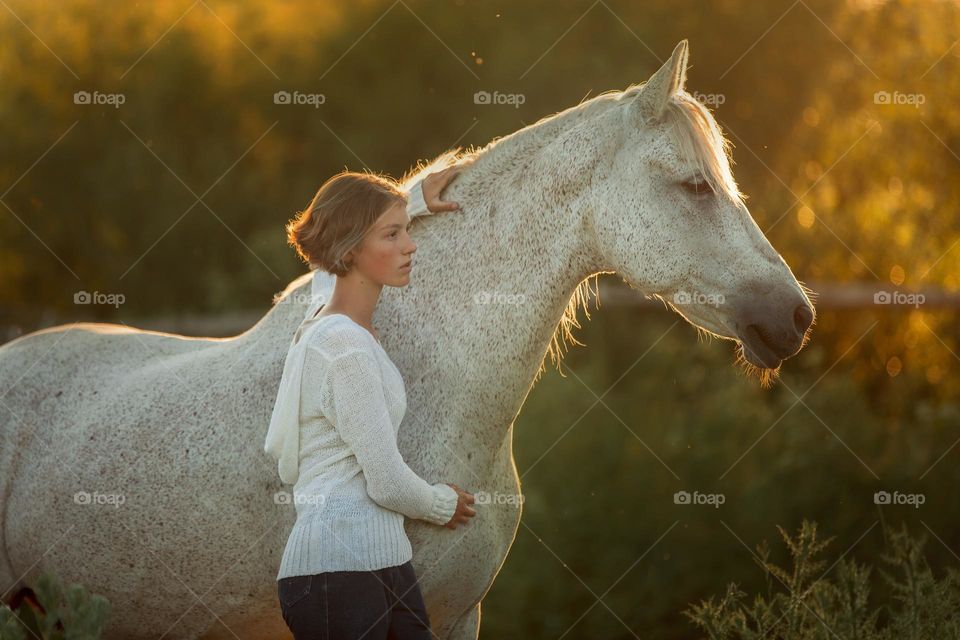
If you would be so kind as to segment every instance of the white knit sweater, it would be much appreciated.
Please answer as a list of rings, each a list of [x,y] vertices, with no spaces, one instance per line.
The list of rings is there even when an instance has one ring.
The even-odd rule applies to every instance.
[[[294,480],[293,495],[297,516],[282,557],[277,578],[333,571],[367,571],[403,564],[412,558],[412,549],[404,529],[404,515],[439,525],[447,524],[456,511],[458,493],[442,481],[432,485],[418,476],[403,460],[397,446],[396,436],[407,406],[403,378],[382,346],[367,330],[342,313],[312,317],[318,306],[313,305],[295,335],[287,361],[278,401],[291,404],[287,407],[277,406],[265,449],[282,458],[284,439],[297,443],[298,456],[294,465],[280,463],[281,475]],[[427,212],[418,188],[410,195],[409,215]],[[284,416],[292,426],[292,404],[298,404],[298,434],[282,428]]]

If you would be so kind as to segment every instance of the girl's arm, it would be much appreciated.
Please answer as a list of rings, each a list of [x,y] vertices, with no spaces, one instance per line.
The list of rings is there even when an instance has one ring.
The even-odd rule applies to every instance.
[[[445,483],[430,484],[415,473],[404,461],[397,447],[395,432],[388,411],[378,364],[372,355],[361,349],[354,349],[328,360],[327,372],[324,377],[325,393],[325,413],[335,426],[342,439],[351,449],[363,471],[369,496],[382,507],[438,525],[448,524],[456,512],[459,496],[457,492]]]

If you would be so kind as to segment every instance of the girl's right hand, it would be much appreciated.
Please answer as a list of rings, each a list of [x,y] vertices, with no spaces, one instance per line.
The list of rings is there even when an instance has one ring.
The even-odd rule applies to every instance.
[[[458,501],[456,510],[450,521],[443,526],[452,530],[456,529],[458,524],[468,524],[469,518],[473,518],[476,514],[475,510],[468,505],[475,504],[475,497],[454,484],[450,483],[446,483],[458,493]]]
[[[453,166],[440,171],[427,175],[422,182],[422,188],[424,200],[427,207],[430,212],[435,213],[450,211],[458,211],[460,208],[458,203],[446,201],[440,199],[440,194],[453,178],[463,171],[463,167],[457,166]]]

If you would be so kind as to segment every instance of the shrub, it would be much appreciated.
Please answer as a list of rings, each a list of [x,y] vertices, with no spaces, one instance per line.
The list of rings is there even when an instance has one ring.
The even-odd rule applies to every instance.
[[[38,579],[35,591],[27,590],[36,597],[17,598],[18,603],[13,603],[15,610],[5,605],[0,605],[0,640],[25,640],[29,637],[47,640],[95,640],[100,638],[109,616],[110,608],[109,602],[102,596],[88,594],[85,588],[78,584],[71,585],[64,591],[56,575],[44,573]]]
[[[792,558],[792,568],[786,569],[771,563],[766,543],[759,545],[756,560],[767,573],[768,595],[756,595],[749,603],[745,593],[731,583],[718,603],[712,596],[683,613],[713,640],[778,640],[895,640],[941,640],[960,637],[960,573],[950,567],[942,578],[935,577],[922,552],[926,537],[912,538],[905,527],[889,533],[887,552],[881,556],[890,571],[879,570],[890,588],[888,600],[879,607],[871,607],[869,581],[871,568],[842,557],[824,571],[825,562],[816,558],[832,539],[818,540],[816,524],[805,520],[794,538],[778,527]],[[825,577],[836,566],[835,578]]]

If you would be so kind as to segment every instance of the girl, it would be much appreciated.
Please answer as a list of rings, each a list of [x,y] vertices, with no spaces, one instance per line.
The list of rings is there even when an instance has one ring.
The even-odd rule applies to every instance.
[[[287,542],[277,579],[282,614],[295,639],[430,639],[430,622],[411,562],[413,552],[403,526],[405,515],[452,529],[474,517],[474,496],[452,484],[426,482],[407,466],[397,449],[396,434],[407,405],[403,379],[380,343],[372,318],[383,286],[403,287],[409,284],[416,247],[409,235],[409,216],[459,210],[457,203],[440,201],[439,194],[461,169],[454,167],[429,175],[412,189],[409,200],[395,182],[373,174],[342,172],[323,184],[306,210],[287,226],[288,240],[312,267],[337,276],[330,302],[313,314],[312,309],[295,334],[287,359],[264,450],[278,458],[281,480],[292,484],[297,518]]]

